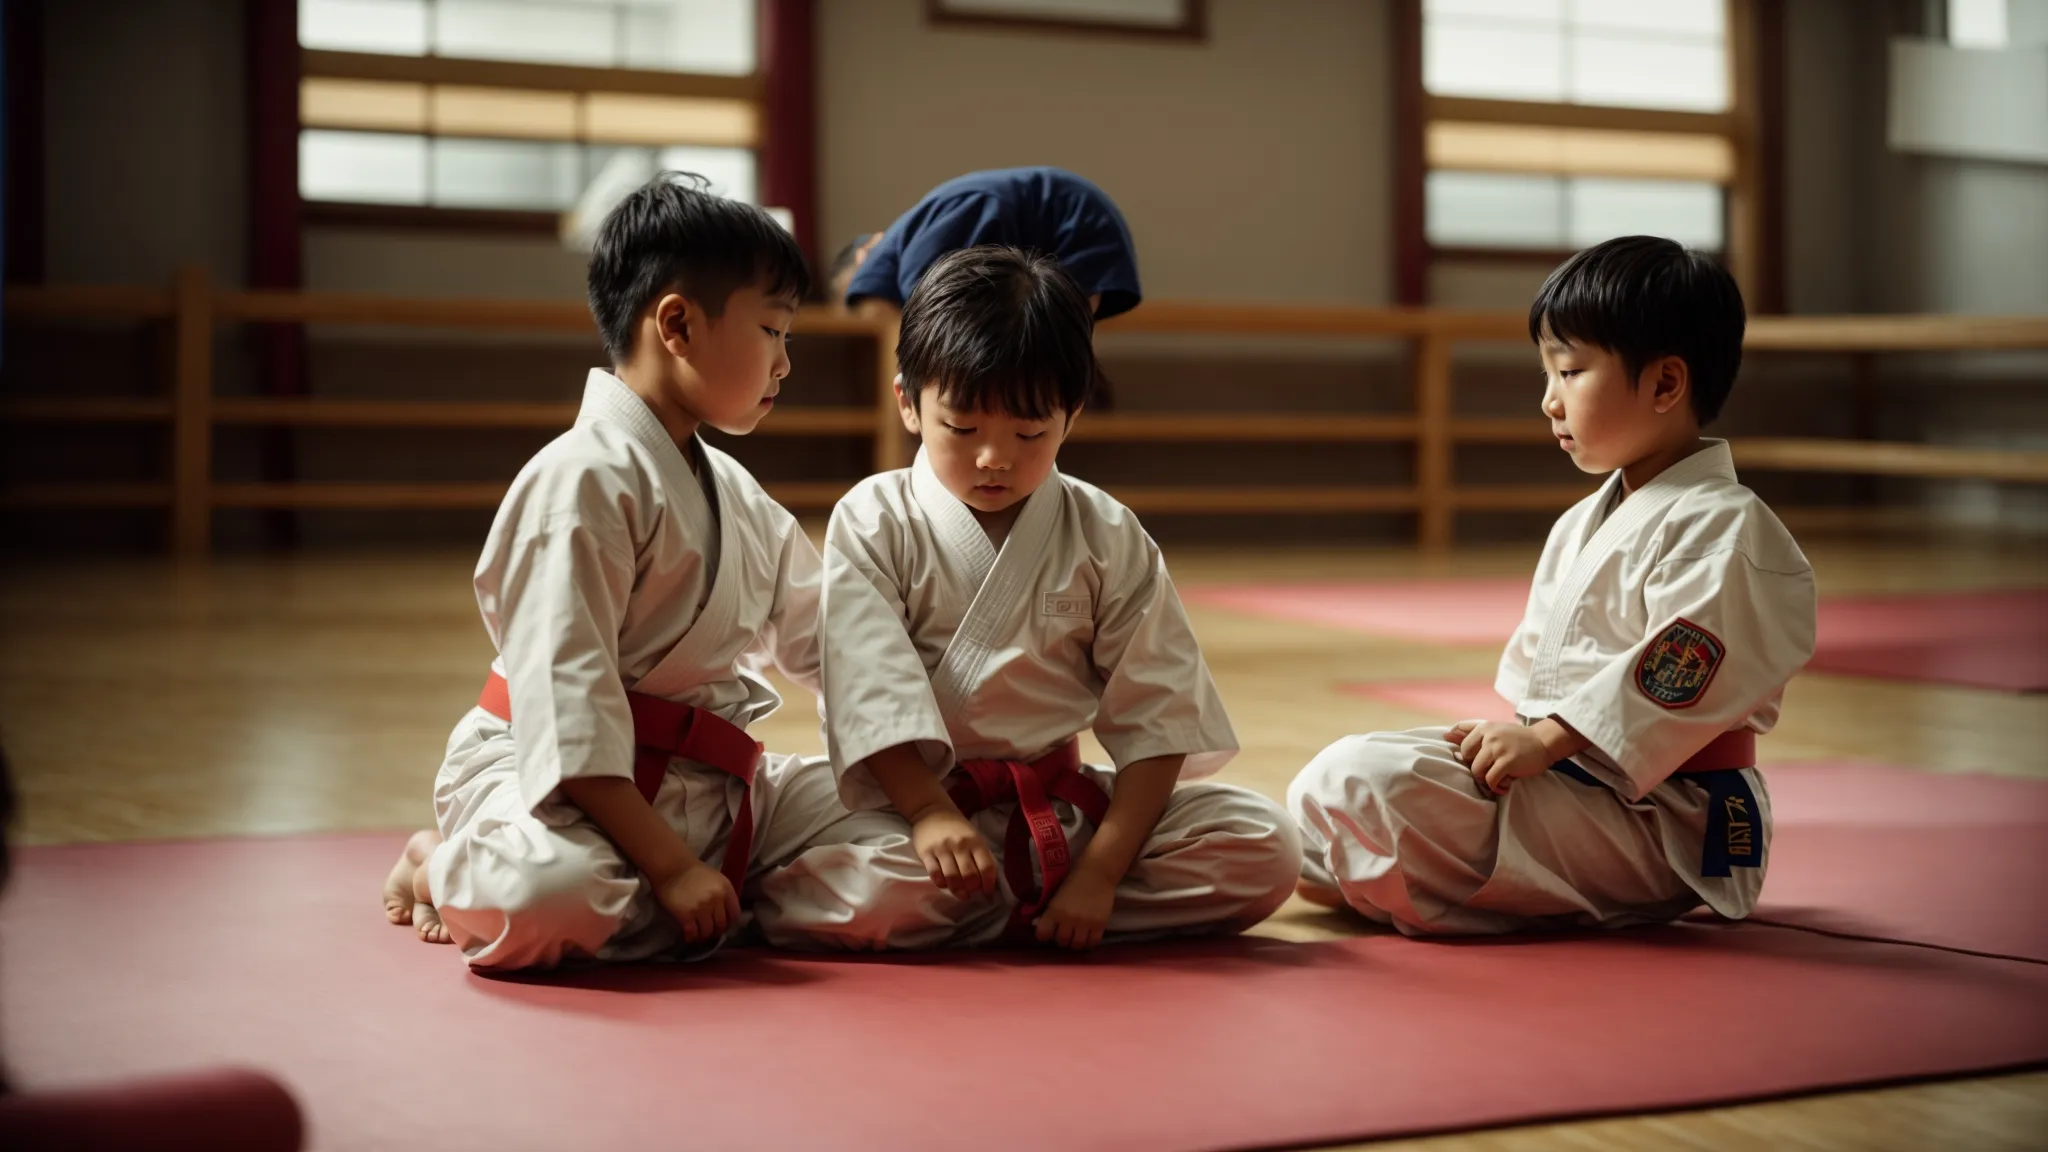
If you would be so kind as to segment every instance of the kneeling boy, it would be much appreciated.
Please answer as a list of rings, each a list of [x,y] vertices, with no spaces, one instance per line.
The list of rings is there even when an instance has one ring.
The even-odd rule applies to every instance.
[[[603,222],[589,269],[590,303],[615,370],[591,370],[575,426],[541,450],[512,482],[487,539],[474,581],[484,622],[498,653],[478,704],[455,725],[434,790],[440,837],[417,835],[388,881],[384,900],[393,922],[417,920],[424,939],[453,939],[474,968],[533,969],[572,959],[692,958],[709,952],[743,923],[741,891],[844,814],[829,787],[803,789],[795,758],[765,755],[744,729],[780,703],[755,668],[770,660],[799,683],[815,686],[819,557],[797,524],[738,463],[696,437],[701,425],[743,435],[766,416],[789,368],[785,339],[809,276],[797,244],[764,213],[662,176],[629,196]]]

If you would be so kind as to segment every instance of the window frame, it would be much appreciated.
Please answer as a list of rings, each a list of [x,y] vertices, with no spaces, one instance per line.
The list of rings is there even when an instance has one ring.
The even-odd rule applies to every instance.
[[[296,124],[293,141],[307,129],[297,111],[300,87],[306,79],[367,80],[527,91],[672,96],[745,101],[753,107],[759,129],[752,147],[758,188],[765,197],[764,175],[768,165],[770,122],[765,79],[767,46],[757,31],[755,68],[749,75],[729,75],[436,56],[413,56],[298,46],[292,96]],[[406,205],[306,199],[295,182],[300,218],[305,225],[552,236],[560,229],[560,211],[428,205]],[[762,20],[761,3],[755,3],[757,29]],[[443,138],[430,132],[401,134]]]
[[[1726,0],[1730,106],[1723,112],[1701,112],[1436,95],[1425,90],[1423,68],[1423,0],[1396,0],[1393,21],[1395,58],[1393,70],[1396,149],[1394,211],[1397,302],[1414,307],[1430,304],[1430,270],[1439,263],[1556,265],[1570,254],[1569,250],[1439,246],[1428,241],[1426,216],[1427,134],[1431,123],[1455,122],[1714,135],[1730,142],[1734,171],[1724,186],[1727,245],[1721,255],[1741,286],[1752,313],[1778,312],[1782,305],[1782,183],[1783,0]]]

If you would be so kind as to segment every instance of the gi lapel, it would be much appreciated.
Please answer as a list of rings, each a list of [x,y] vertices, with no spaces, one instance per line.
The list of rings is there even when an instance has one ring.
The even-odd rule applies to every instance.
[[[635,691],[673,699],[699,684],[706,668],[723,670],[729,662],[727,651],[736,652],[751,643],[751,638],[734,650],[732,634],[740,616],[743,549],[737,524],[737,500],[715,457],[693,439],[691,447],[700,464],[701,485],[688,475],[671,489],[683,488],[680,498],[688,503],[688,520],[715,525],[720,546],[707,600],[690,628],[662,659],[633,687]]]
[[[944,488],[921,452],[913,465],[913,491],[948,549],[957,551],[978,583],[974,598],[933,673],[931,686],[942,715],[952,721],[971,694],[992,646],[1018,631],[1018,617],[1028,608],[1026,593],[1043,562],[1063,497],[1063,481],[1056,469],[1027,500],[999,551],[995,549],[970,509]]]
[[[1575,616],[1583,609],[1586,596],[1611,555],[1636,538],[1639,532],[1667,509],[1682,494],[1701,480],[1717,474],[1734,475],[1726,441],[1708,441],[1708,446],[1673,465],[1622,501],[1588,537],[1563,580],[1554,588],[1526,695],[1544,703],[1561,697],[1564,686],[1557,682],[1557,660],[1569,636]],[[1619,472],[1610,477],[1599,496],[1603,504],[1613,498],[1614,487],[1623,483]]]

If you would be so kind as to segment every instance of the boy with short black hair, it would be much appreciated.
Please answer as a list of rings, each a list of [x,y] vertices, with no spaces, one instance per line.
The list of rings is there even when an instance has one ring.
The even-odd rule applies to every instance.
[[[1767,861],[1771,817],[1754,741],[1777,723],[1784,686],[1812,655],[1816,610],[1813,572],[1789,532],[1756,495],[1737,481],[1726,442],[1699,436],[1725,404],[1740,363],[1745,316],[1737,285],[1720,265],[1669,240],[1638,236],[1612,240],[1579,253],[1551,274],[1531,307],[1528,329],[1546,370],[1542,407],[1561,446],[1583,471],[1609,474],[1605,484],[1557,521],[1537,567],[1526,615],[1501,660],[1495,689],[1516,708],[1518,723],[1481,722],[1345,738],[1318,755],[1293,782],[1288,798],[1305,838],[1304,895],[1419,935],[1667,921],[1703,903],[1732,918],[1754,909]]]
[[[924,443],[912,467],[867,478],[837,505],[828,528],[820,640],[828,749],[846,806],[862,812],[886,809],[897,833],[885,843],[811,848],[777,878],[791,890],[840,892],[844,904],[827,923],[763,909],[771,941],[864,948],[914,948],[1013,941],[1087,949],[1107,939],[1244,929],[1284,902],[1299,870],[1299,840],[1280,806],[1244,788],[1176,782],[1212,774],[1237,751],[1235,737],[1158,549],[1129,510],[1102,491],[1056,471],[1056,454],[1099,380],[1088,296],[1051,256],[987,245],[946,254],[920,280],[903,313],[897,397],[904,425]],[[1075,734],[1092,727],[1116,767],[1081,764]]]
[[[696,437],[702,425],[745,435],[769,412],[789,367],[785,337],[810,278],[792,238],[760,209],[707,194],[700,179],[664,174],[625,198],[602,223],[588,271],[590,305],[614,369],[590,371],[575,426],[542,449],[513,480],[487,539],[474,584],[497,656],[479,702],[454,728],[434,791],[439,834],[418,834],[388,879],[384,900],[393,923],[416,922],[424,939],[456,942],[474,968],[531,969],[574,959],[692,958],[706,954],[745,922],[741,894],[764,868],[791,858],[807,838],[844,815],[828,787],[791,790],[796,758],[765,755],[744,729],[780,703],[755,669],[766,661],[815,690],[819,557],[797,524],[736,461]]]

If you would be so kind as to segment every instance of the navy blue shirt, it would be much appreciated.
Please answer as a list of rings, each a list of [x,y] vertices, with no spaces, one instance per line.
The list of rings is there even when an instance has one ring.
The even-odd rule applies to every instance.
[[[1103,319],[1131,310],[1141,299],[1133,241],[1121,212],[1100,188],[1074,174],[1047,166],[973,172],[939,185],[889,227],[854,274],[847,293],[847,304],[871,296],[902,307],[929,266],[950,251],[982,244],[1005,244],[1040,251],[1057,258],[1086,294],[1101,296],[1096,318]]]

